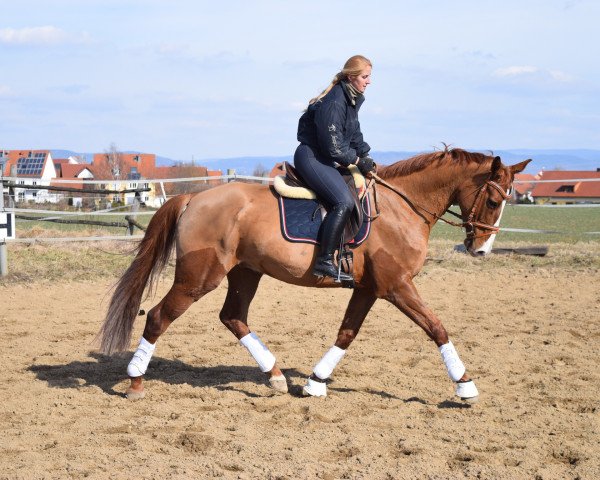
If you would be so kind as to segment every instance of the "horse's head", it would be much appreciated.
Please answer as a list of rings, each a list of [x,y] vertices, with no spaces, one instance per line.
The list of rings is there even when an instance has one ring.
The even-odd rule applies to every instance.
[[[523,171],[531,159],[526,160],[517,164],[510,166],[503,165],[500,157],[496,156],[492,159],[490,172],[484,175],[477,175],[461,189],[458,199],[466,229],[467,236],[464,242],[467,251],[474,256],[484,256],[490,252],[499,226],[502,213],[507,199],[512,195],[514,175]]]

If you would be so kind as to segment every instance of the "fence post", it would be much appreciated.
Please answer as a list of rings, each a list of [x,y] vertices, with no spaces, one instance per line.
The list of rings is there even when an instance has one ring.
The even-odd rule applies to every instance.
[[[0,276],[5,276],[8,274],[7,253],[7,246],[4,238],[0,238]],[[4,211],[4,168],[5,164],[4,161],[0,160],[0,212]]]
[[[162,190],[163,201],[163,205],[167,200],[167,198],[163,182],[160,182],[161,192]]]

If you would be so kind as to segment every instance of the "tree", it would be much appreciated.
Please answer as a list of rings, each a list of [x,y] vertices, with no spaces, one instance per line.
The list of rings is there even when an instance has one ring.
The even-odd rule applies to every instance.
[[[124,161],[121,153],[114,142],[110,144],[109,150],[105,150],[106,156],[112,179],[121,179],[124,169]]]
[[[263,177],[268,176],[269,172],[261,163],[258,163],[254,168],[252,176]]]
[[[120,180],[124,174],[125,170],[125,162],[122,154],[118,149],[114,142],[110,144],[109,149],[105,150],[102,161],[98,162],[94,161],[93,169],[94,175],[97,179],[116,180]]]

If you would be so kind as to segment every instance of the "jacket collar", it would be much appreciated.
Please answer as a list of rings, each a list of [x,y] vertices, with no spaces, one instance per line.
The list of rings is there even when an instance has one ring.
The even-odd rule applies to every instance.
[[[343,91],[347,101],[350,106],[353,106],[358,110],[364,101],[365,99],[364,95],[360,93],[355,97],[354,101],[354,105],[353,105],[351,93],[348,91],[347,82],[341,80],[340,85]]]

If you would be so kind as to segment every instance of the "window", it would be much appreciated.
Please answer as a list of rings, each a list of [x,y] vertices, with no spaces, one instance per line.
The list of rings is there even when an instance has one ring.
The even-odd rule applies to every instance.
[[[557,192],[570,193],[574,193],[575,187],[575,185],[565,184],[566,185],[561,185],[557,190]]]

